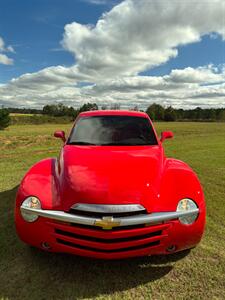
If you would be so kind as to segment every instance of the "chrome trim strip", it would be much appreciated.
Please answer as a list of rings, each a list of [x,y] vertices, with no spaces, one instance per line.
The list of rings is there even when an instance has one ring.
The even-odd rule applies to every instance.
[[[25,213],[35,214],[39,216],[56,220],[72,223],[74,223],[86,225],[94,225],[95,219],[96,218],[84,217],[80,216],[67,213],[66,213],[62,211],[46,210],[38,209],[34,209],[21,206],[20,208],[21,212],[27,212]]]
[[[88,212],[105,213],[119,213],[134,212],[138,212],[143,211],[146,209],[141,205],[137,204],[115,205],[107,205],[97,204],[93,204],[75,203],[71,208],[71,209]]]
[[[39,216],[56,220],[72,223],[87,225],[98,226],[102,226],[96,224],[100,224],[104,221],[110,220],[112,227],[119,226],[139,225],[142,224],[152,224],[171,220],[186,216],[196,215],[199,213],[199,209],[197,208],[190,211],[182,212],[165,212],[153,213],[144,215],[140,215],[128,217],[115,218],[111,217],[96,218],[79,216],[77,215],[66,213],[62,211],[35,209],[30,208],[21,206],[20,208],[21,212],[27,212],[25,213],[35,214]]]

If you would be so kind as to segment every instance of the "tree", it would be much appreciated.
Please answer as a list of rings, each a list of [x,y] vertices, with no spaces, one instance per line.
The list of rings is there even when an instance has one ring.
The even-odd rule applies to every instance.
[[[49,115],[53,115],[53,105],[45,105],[43,108],[43,114]]]
[[[184,112],[186,112],[182,109],[176,109],[176,118],[179,120],[185,119]]]
[[[68,107],[62,104],[63,103],[59,103],[57,104],[47,105],[43,107],[43,114],[45,114],[51,116],[57,117],[62,116],[68,116],[74,118],[77,116],[78,112],[78,110],[76,110],[72,107]]]
[[[218,114],[217,119],[220,121],[225,121],[225,110],[223,109],[224,110],[221,109]]]
[[[146,112],[152,120],[163,120],[164,118],[164,110],[165,110],[161,105],[154,103],[152,104],[147,108]]]
[[[79,112],[89,111],[94,110],[98,110],[98,107],[96,103],[86,103],[80,107]]]
[[[135,105],[132,109],[131,107],[131,111],[139,111],[138,105]]]
[[[174,109],[170,106],[169,107],[165,109],[164,118],[165,121],[175,121],[176,119],[176,113]]]
[[[120,110],[120,104],[115,103],[111,105],[110,108],[112,110]]]
[[[101,110],[107,110],[108,109],[107,105],[103,104],[101,107]]]
[[[77,112],[79,111],[73,108],[74,107],[69,107],[67,110],[67,115],[71,117],[76,118],[79,112]]]
[[[4,109],[0,109],[0,130],[2,130],[10,125],[10,119],[9,112],[8,110],[3,108]]]

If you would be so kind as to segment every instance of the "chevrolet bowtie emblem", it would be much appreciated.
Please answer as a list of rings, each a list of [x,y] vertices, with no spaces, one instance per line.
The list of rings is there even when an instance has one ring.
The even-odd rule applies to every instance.
[[[121,222],[119,221],[114,221],[113,217],[109,216],[110,217],[104,217],[100,220],[96,220],[94,224],[95,225],[101,227],[105,230],[109,230],[120,225]]]

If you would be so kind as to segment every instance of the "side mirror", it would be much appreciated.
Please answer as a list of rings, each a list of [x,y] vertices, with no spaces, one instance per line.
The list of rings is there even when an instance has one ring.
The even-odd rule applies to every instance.
[[[173,138],[173,132],[169,131],[165,131],[161,133],[161,137],[160,141],[162,142],[166,139],[171,138]]]
[[[66,140],[65,133],[64,131],[55,131],[54,133],[54,137],[59,138],[61,138],[64,143],[65,143]]]

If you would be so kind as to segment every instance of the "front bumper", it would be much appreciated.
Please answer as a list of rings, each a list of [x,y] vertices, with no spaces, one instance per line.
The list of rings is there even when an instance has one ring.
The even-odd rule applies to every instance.
[[[16,216],[16,225],[18,234],[23,241],[31,245],[53,252],[64,252],[79,255],[107,259],[115,259],[156,254],[168,254],[168,248],[174,247],[174,252],[193,247],[200,241],[203,232],[204,224],[204,216],[202,216],[198,209],[188,212],[164,212],[116,218],[96,218],[85,216],[81,216],[60,211],[46,210],[38,210],[20,207],[17,211]],[[183,215],[199,214],[196,222],[192,225],[182,225],[177,219]],[[36,214],[39,216],[38,220],[32,223],[28,223],[22,219],[20,210],[29,213]],[[48,249],[44,246],[49,245]]]
[[[77,224],[102,227],[104,229],[111,229],[114,227],[128,226],[146,224],[150,225],[155,223],[164,222],[180,218],[180,217],[198,215],[199,209],[197,208],[189,211],[179,212],[162,212],[142,215],[138,215],[130,217],[124,217],[116,218],[110,217],[96,218],[84,216],[75,215],[75,214],[66,213],[62,211],[47,210],[39,209],[34,209],[26,207],[21,206],[20,211],[24,212],[51,219],[70,223]]]

